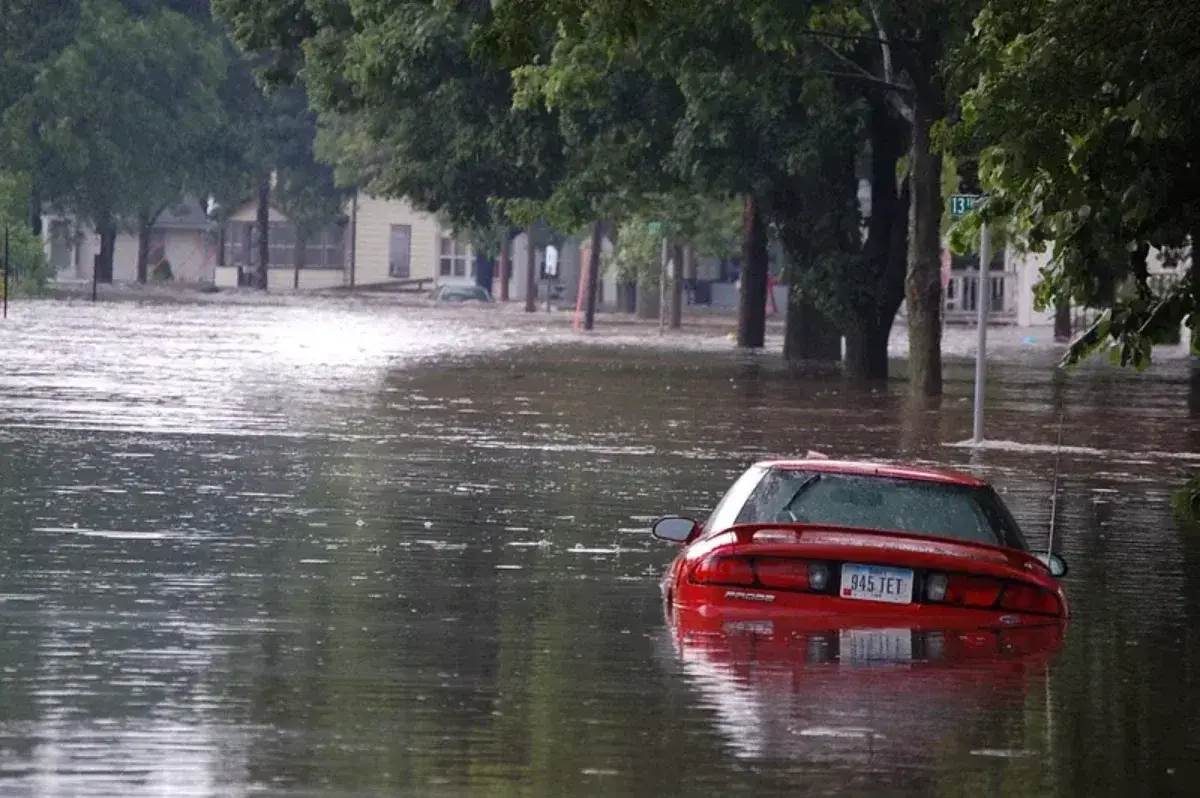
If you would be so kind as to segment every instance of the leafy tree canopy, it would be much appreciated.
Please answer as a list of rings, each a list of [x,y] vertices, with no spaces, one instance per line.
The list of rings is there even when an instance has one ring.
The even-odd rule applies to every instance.
[[[311,0],[214,0],[214,10],[232,25],[238,44],[266,60],[265,74],[276,80],[289,80],[301,72],[313,104],[322,114],[324,151],[336,155],[339,183],[357,183],[378,196],[405,197],[428,211],[441,212],[463,226],[490,226],[496,198],[542,198],[548,196],[561,165],[562,148],[555,120],[544,110],[514,110],[509,72],[472,56],[466,45],[473,30],[491,18],[491,3],[479,1],[449,4],[432,0],[399,4],[376,0],[365,0],[352,4]]]
[[[177,199],[185,184],[187,167],[195,161],[194,149],[221,120],[222,110],[216,91],[225,67],[215,40],[201,35],[190,20],[174,11],[159,11],[137,18],[113,0],[87,0],[77,37],[40,73],[24,110],[23,122],[37,126],[35,171],[45,199],[100,224],[116,224],[136,218],[150,199],[161,205]]]
[[[1194,42],[1200,8],[1147,0],[1080,0],[1073,3],[990,0],[978,18],[974,35],[963,47],[956,67],[966,86],[961,119],[950,131],[945,142],[957,152],[978,153],[980,180],[992,197],[983,213],[1016,226],[1032,251],[1047,251],[1052,259],[1038,290],[1038,307],[1047,307],[1062,299],[1106,310],[1099,323],[1073,344],[1066,360],[1071,363],[1107,347],[1122,364],[1148,365],[1152,345],[1171,335],[1186,320],[1192,331],[1193,350],[1200,341],[1200,287],[1196,270],[1170,287],[1157,286],[1149,266],[1155,255],[1177,260],[1189,240],[1200,238],[1200,166],[1195,145],[1200,121],[1192,96],[1200,73],[1200,53]]]

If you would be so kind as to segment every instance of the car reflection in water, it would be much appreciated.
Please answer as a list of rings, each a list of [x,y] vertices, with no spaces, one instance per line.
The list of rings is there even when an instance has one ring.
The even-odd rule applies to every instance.
[[[893,774],[926,764],[939,748],[995,748],[1004,723],[980,721],[991,712],[1019,712],[1032,684],[1045,684],[1047,668],[1061,646],[1065,627],[1058,622],[1029,626],[933,628],[900,625],[896,619],[846,619],[847,627],[837,628],[829,616],[724,611],[710,606],[694,610],[667,607],[667,620],[676,655],[686,677],[715,712],[715,723],[738,757],[800,760],[810,765],[849,766]]]

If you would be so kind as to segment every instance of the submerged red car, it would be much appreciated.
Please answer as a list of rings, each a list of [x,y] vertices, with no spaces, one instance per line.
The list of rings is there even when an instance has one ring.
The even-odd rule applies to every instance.
[[[878,625],[897,619],[914,628],[945,628],[1065,622],[1069,605],[1057,579],[1067,573],[1067,563],[1054,553],[1033,554],[1014,518],[994,489],[978,478],[957,472],[825,459],[762,461],[751,466],[732,486],[703,525],[677,515],[658,520],[652,530],[657,538],[685,544],[661,583],[667,604],[685,610],[755,618],[776,612],[852,617]]]

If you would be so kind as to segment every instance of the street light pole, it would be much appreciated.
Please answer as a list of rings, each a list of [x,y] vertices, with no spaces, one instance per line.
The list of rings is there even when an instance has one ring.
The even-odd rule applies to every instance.
[[[2,318],[7,319],[8,298],[10,281],[10,263],[9,240],[9,230],[6,225],[4,236],[3,259],[3,313]]]
[[[988,308],[991,290],[990,281],[990,234],[988,222],[983,220],[980,230],[980,265],[977,292],[978,334],[975,376],[973,424],[973,443],[980,444],[983,440],[983,409],[986,362]]]

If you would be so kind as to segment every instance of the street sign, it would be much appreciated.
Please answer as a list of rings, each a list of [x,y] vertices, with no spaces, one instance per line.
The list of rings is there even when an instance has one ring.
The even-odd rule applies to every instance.
[[[557,248],[551,245],[546,247],[545,254],[545,273],[548,278],[553,278],[557,276],[558,270],[558,252]]]
[[[648,226],[650,232],[660,232],[662,228],[662,223],[656,221],[654,222],[650,222]]]
[[[979,200],[981,196],[973,194],[955,194],[951,196],[950,205],[950,214],[953,219],[958,219],[972,211]]]

